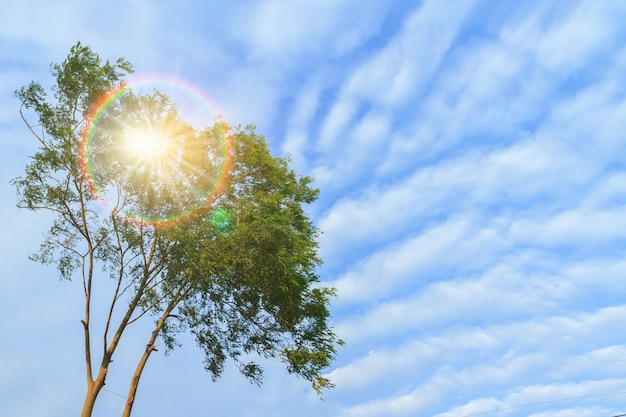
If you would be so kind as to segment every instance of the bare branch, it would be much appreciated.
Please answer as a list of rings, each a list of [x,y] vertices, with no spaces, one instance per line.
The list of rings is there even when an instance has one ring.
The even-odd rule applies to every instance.
[[[27,121],[25,115],[24,117],[23,109],[24,105],[23,103],[20,107],[19,112],[22,119],[30,131],[45,148],[49,148],[49,147],[45,140],[37,134],[34,130],[32,125]]]
[[[117,243],[117,249],[119,249],[120,257],[120,267],[118,273],[118,277],[115,291],[111,303],[109,311],[106,322],[105,329],[103,333],[103,352],[106,352],[108,341],[108,333],[114,309],[119,296],[118,297],[119,291],[125,274],[124,261],[123,263],[124,258],[125,250],[123,250],[120,236],[119,235],[119,229],[117,228],[117,224],[113,218],[114,227]]]

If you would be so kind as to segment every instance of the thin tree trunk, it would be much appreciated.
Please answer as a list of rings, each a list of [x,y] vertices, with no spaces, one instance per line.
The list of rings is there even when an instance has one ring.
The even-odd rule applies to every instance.
[[[81,414],[81,417],[92,417],[93,410],[98,393],[94,388],[89,388],[86,395],[83,407]]]
[[[146,349],[139,362],[131,381],[129,392],[126,404],[121,417],[130,417],[136,394],[140,378],[145,366],[148,359],[151,353],[156,350],[155,344],[150,344]]]
[[[89,383],[83,407],[81,414],[81,417],[91,417],[92,415],[96,400],[101,390],[105,384],[105,380],[108,369],[102,367],[97,378]]]
[[[172,300],[160,318],[155,327],[148,342],[145,350],[141,358],[133,375],[130,385],[126,404],[121,417],[130,417],[140,379],[148,359],[151,353],[156,350],[155,342],[166,321],[170,316],[170,314],[175,308],[190,288],[181,287],[177,291]]]

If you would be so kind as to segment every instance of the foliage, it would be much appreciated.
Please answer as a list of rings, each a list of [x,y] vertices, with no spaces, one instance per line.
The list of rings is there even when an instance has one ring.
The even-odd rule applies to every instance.
[[[156,91],[146,94],[127,91],[98,120],[98,130],[93,131],[94,107],[103,96],[124,87],[123,77],[133,71],[125,59],[104,63],[89,47],[77,43],[63,63],[52,65],[52,73],[56,80],[51,101],[39,83],[33,82],[15,93],[22,103],[21,115],[40,145],[27,167],[25,175],[13,181],[18,191],[19,206],[32,210],[49,210],[57,215],[33,260],[57,266],[63,280],[81,276],[85,297],[84,325],[87,392],[82,416],[90,416],[122,334],[131,324],[150,313],[155,324],[130,385],[128,399],[123,415],[130,415],[139,379],[159,335],[169,349],[177,345],[176,335],[184,331],[192,333],[205,356],[205,367],[216,380],[230,357],[244,375],[257,384],[262,382],[262,367],[253,360],[255,354],[284,361],[288,371],[308,380],[316,391],[333,386],[321,373],[334,359],[337,345],[341,344],[328,324],[328,303],[335,290],[319,285],[316,270],[321,261],[317,255],[317,230],[302,208],[316,199],[319,191],[311,187],[311,178],[297,176],[289,167],[288,160],[271,156],[264,139],[252,127],[232,129],[219,119],[206,129],[196,130],[184,122],[167,96]],[[162,156],[157,167],[153,161],[128,159],[119,149],[121,137],[141,125],[165,122],[176,157],[185,162],[172,168],[170,160]],[[103,312],[106,322],[100,367],[92,359],[91,308],[92,284],[100,269],[107,272],[116,287],[108,311]],[[193,206],[196,213],[162,227],[132,220],[132,213],[152,218],[165,218],[187,205]],[[95,181],[99,192],[116,196],[109,210],[103,210],[94,191]],[[85,170],[80,149],[88,149],[91,168],[99,174],[96,180]],[[228,180],[216,185],[225,166]],[[211,198],[203,202],[196,196],[211,192]],[[26,114],[35,114],[38,123],[30,123]],[[177,184],[164,182],[163,172]],[[227,140],[227,148],[217,149]]]

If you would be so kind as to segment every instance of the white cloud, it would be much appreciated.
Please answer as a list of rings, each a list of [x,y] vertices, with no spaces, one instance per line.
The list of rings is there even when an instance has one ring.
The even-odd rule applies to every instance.
[[[623,22],[621,18],[626,11],[623,2],[610,2],[602,5],[598,4],[581,2],[565,20],[547,30],[544,37],[538,42],[537,52],[539,60],[551,70],[561,72],[565,69],[569,73],[589,64],[591,55],[595,55],[603,49],[608,49],[615,38],[615,32]]]
[[[463,407],[455,408],[439,416],[464,416],[473,413],[552,400],[623,391],[626,381],[620,378],[619,369],[611,369],[612,362],[623,363],[624,345],[611,345],[611,341],[621,343],[619,334],[607,334],[605,330],[624,319],[626,310],[623,306],[570,317],[549,316],[538,320],[475,328],[457,326],[443,334],[421,338],[386,350],[374,351],[344,367],[337,369],[330,375],[339,385],[339,389],[364,389],[381,391],[380,385],[393,379],[402,384],[409,384],[412,375],[433,375],[408,393],[392,393],[388,397],[344,409],[344,416],[411,415],[428,412],[430,407],[450,407],[450,399],[456,396],[474,398]],[[505,393],[501,400],[484,397],[491,390],[495,396]],[[578,384],[560,382],[566,378],[584,380]],[[509,393],[501,387],[511,386]],[[595,370],[590,369],[595,362]]]
[[[282,145],[282,153],[291,155],[297,172],[308,172],[307,159],[304,154],[310,149],[311,144],[307,133],[311,127],[312,120],[318,107],[321,93],[321,82],[314,81],[303,86],[296,96],[293,111],[288,117],[288,130]]]
[[[412,274],[393,276],[398,282],[372,283],[372,277],[380,276],[374,258],[371,263],[371,269],[365,268],[362,275],[350,274],[335,284],[339,290],[338,308],[360,300],[350,293],[351,289],[359,294],[372,294],[362,300],[365,309],[355,314],[343,314],[336,324],[337,332],[350,343],[359,344],[429,331],[440,326],[457,325],[468,325],[472,323],[500,323],[518,317],[531,317],[545,314],[558,306],[564,309],[586,308],[592,300],[603,300],[608,305],[621,302],[619,295],[623,276],[626,272],[626,262],[615,262],[607,259],[586,260],[568,265],[556,261],[553,254],[538,251],[511,253],[499,256],[496,250],[488,255],[472,254],[471,247],[492,247],[498,245],[497,240],[470,238],[458,247],[451,247],[446,252],[453,259],[432,263],[428,269],[416,267]],[[342,300],[343,294],[342,289],[347,289],[348,299]],[[455,253],[466,253],[466,257],[458,259]],[[393,299],[385,299],[390,292],[396,294]],[[454,263],[460,272],[450,267],[448,262]],[[473,268],[484,271],[480,275],[473,272]],[[427,282],[434,277],[439,280],[433,282]],[[385,285],[394,285],[389,290]]]
[[[332,261],[343,256],[346,250],[354,249],[364,244],[372,245],[382,241],[390,240],[402,233],[407,234],[414,233],[416,225],[414,222],[422,215],[426,218],[438,216],[449,207],[450,199],[455,199],[455,203],[475,174],[468,170],[471,164],[449,163],[438,167],[426,168],[397,184],[379,190],[374,188],[352,199],[339,200],[320,220],[319,225],[324,232],[320,239],[322,252],[325,259]]]
[[[478,211],[499,206],[510,217],[516,210],[524,212],[536,207],[577,203],[579,185],[588,183],[598,168],[585,162],[579,155],[573,154],[560,144],[542,136],[541,140],[531,138],[500,150],[484,155],[474,153],[417,170],[403,181],[380,190],[372,189],[356,197],[339,201],[322,217],[319,224],[324,233],[320,238],[322,254],[330,263],[345,256],[346,252],[367,245],[372,246],[405,235],[419,233],[425,224],[443,214],[462,213],[471,217]]]
[[[376,33],[386,12],[384,4],[368,1],[356,1],[316,2],[303,0],[286,3],[279,1],[268,1],[257,3],[244,12],[239,24],[231,29],[233,35],[248,46],[253,60],[263,60],[270,59],[279,65],[292,65],[307,55],[317,56],[322,54],[331,55],[342,54],[356,47]],[[345,24],[346,12],[351,14],[351,25]]]
[[[579,407],[565,408],[558,410],[551,410],[544,412],[535,413],[529,414],[529,417],[595,417],[599,415],[609,415],[610,411],[605,408],[594,406],[590,406],[588,407]]]
[[[570,96],[571,90],[560,87],[575,77],[581,81],[603,61],[602,52],[611,46],[607,39],[616,39],[611,34],[620,20],[620,6],[613,5],[616,9],[610,18],[600,18],[612,8],[591,7],[591,12],[582,4],[576,11],[557,27],[543,27],[540,23],[546,10],[535,10],[514,25],[503,25],[499,38],[477,39],[454,51],[452,63],[434,77],[432,92],[421,102],[416,102],[413,126],[394,138],[390,146],[387,162],[379,168],[381,174],[389,175],[404,171],[415,161],[427,160],[465,141],[474,141],[481,137],[483,142],[493,141],[497,144],[513,139],[511,135],[526,131],[531,133],[541,126],[546,115],[550,116],[553,106],[567,105],[571,101],[589,104],[576,116],[556,118],[552,133],[566,140],[589,137],[582,132],[601,137],[592,146],[596,147],[607,139],[606,134],[610,132],[613,139],[623,123],[623,107],[612,94],[623,89],[622,77],[613,74],[613,64],[599,67],[600,71],[606,71],[612,74],[605,83],[601,77],[594,80],[597,85],[587,85],[588,97]],[[537,45],[552,45],[559,52],[543,52]],[[560,60],[559,69],[545,67],[550,59]],[[577,42],[570,37],[584,36],[584,42]],[[573,55],[572,59],[558,58],[564,54]],[[593,32],[594,36],[587,36],[585,32]],[[588,73],[580,72],[583,65]],[[598,100],[589,102],[595,95]]]
[[[626,226],[623,221],[626,215],[626,208],[622,208],[611,210],[590,211],[582,209],[567,210],[546,218],[522,219],[514,223],[511,227],[511,232],[516,240],[523,244],[538,246],[572,246],[582,248],[615,241],[621,241],[626,239]]]
[[[350,130],[343,132],[342,139],[335,144],[332,150],[332,157],[323,165],[314,168],[312,174],[325,190],[334,191],[348,188],[349,186],[372,175],[372,167],[376,167],[384,154],[391,126],[391,119],[387,114],[376,112],[368,112]],[[338,121],[339,126],[349,119],[344,117],[343,121]],[[329,137],[338,132],[329,135],[326,130],[321,133]],[[355,109],[344,109],[349,112]],[[329,129],[335,130],[336,126]]]
[[[424,336],[391,346],[381,346],[356,358],[348,364],[332,371],[329,375],[340,391],[347,391],[373,389],[382,385],[396,383],[408,384],[418,376],[425,377],[435,372],[441,363],[461,365],[466,363],[468,354],[476,361],[486,360],[495,353],[501,353],[506,350],[506,344],[489,332],[488,328],[476,329],[459,327],[441,334],[435,334],[425,333]]]
[[[513,391],[500,398],[475,398],[465,404],[436,415],[436,417],[471,417],[481,415],[489,415],[498,411],[521,416],[546,417],[551,416],[576,417],[583,416],[614,415],[618,409],[611,410],[606,407],[600,407],[594,404],[598,399],[620,394],[626,383],[625,379],[605,379],[603,380],[585,380],[575,383],[536,384],[522,387],[517,391]],[[544,409],[549,411],[538,411]]]
[[[346,90],[351,96],[389,106],[395,107],[407,100],[407,98],[419,92],[436,71],[472,7],[473,1],[459,1],[451,8],[443,2],[430,0],[423,3],[406,21],[400,33],[383,49],[354,72],[347,84]]]
[[[356,113],[357,109],[355,101],[350,99],[342,99],[335,103],[325,119],[320,132],[319,146],[326,154],[330,154],[335,157],[334,148],[338,139],[343,135],[349,123]],[[349,162],[344,160],[344,163]]]
[[[369,112],[370,115],[398,108],[406,104],[407,100],[420,92],[431,78],[443,59],[468,14],[473,2],[467,1],[460,2],[451,10],[441,2],[429,1],[421,5],[406,21],[399,34],[374,56],[366,60],[353,72],[340,89],[337,98],[328,111],[322,125],[318,147],[320,153],[319,164],[314,173],[321,183],[331,188],[342,188],[337,184],[347,186],[353,182],[355,175],[348,176],[344,174],[360,171],[360,178],[372,171],[373,161],[364,161],[357,149],[365,139],[359,139],[359,124],[364,122],[358,118],[360,106],[376,103]],[[376,143],[384,147],[368,148],[368,155],[375,156],[377,161],[385,153],[385,149],[390,140],[390,133],[386,129],[377,138]],[[346,150],[337,155],[337,148]],[[355,133],[350,133],[348,129],[353,129]],[[346,147],[346,136],[349,141]]]
[[[340,298],[339,303],[351,303],[379,298],[392,295],[391,291],[396,291],[410,283],[416,286],[420,279],[426,279],[424,272],[429,271],[439,259],[439,255],[446,253],[466,235],[468,224],[463,221],[451,221],[435,228],[417,237],[408,239],[400,245],[394,245],[370,256],[337,280],[334,284],[339,290]]]
[[[383,303],[361,316],[349,317],[343,322],[336,323],[337,332],[350,343],[362,343],[368,340],[377,340],[382,337],[391,337],[416,331],[424,331],[437,326],[478,322],[502,321],[520,315],[527,315],[544,311],[548,305],[555,301],[547,296],[541,283],[536,277],[526,277],[515,271],[509,271],[504,268],[499,268],[480,279],[456,280],[445,282],[441,281],[427,286],[417,293],[404,298],[396,298],[391,302]]]
[[[612,377],[617,378],[623,376],[626,372],[626,346],[622,345],[613,345],[609,346],[605,346],[577,355],[573,355],[563,360],[562,364],[551,372],[560,379],[568,378],[573,380],[586,378],[588,379]]]
[[[418,413],[427,413],[431,407],[448,403],[447,397],[450,393],[463,387],[473,386],[475,388],[491,384],[507,384],[526,375],[529,369],[545,366],[549,358],[543,354],[529,354],[497,365],[483,366],[478,366],[458,372],[454,372],[444,369],[427,379],[418,387],[409,393],[389,397],[361,405],[345,408],[339,416],[345,417],[360,417],[387,416],[391,415],[402,416],[414,415]]]
[[[418,170],[405,180],[378,193],[373,189],[357,198],[341,201],[326,214],[320,224],[325,233],[322,239],[322,250],[329,257],[341,256],[341,248],[352,247],[356,244],[391,238],[414,219],[448,210],[453,198],[463,198],[466,204],[456,208],[467,208],[467,202],[484,206],[504,202],[516,204],[526,201],[547,205],[552,202],[565,206],[583,198],[580,193],[586,191],[582,186],[592,181],[602,167],[598,163],[605,158],[620,158],[620,133],[623,129],[625,107],[616,94],[618,87],[610,83],[598,88],[588,88],[582,93],[561,102],[537,134],[513,145],[484,156],[473,154]],[[587,149],[580,149],[583,144],[588,144]]]
[[[468,220],[452,219],[427,230],[417,236],[411,237],[398,244],[394,244],[384,248],[356,264],[347,272],[330,284],[338,288],[339,296],[336,305],[341,306],[363,303],[374,303],[392,296],[397,296],[433,280],[440,279],[443,271],[450,273],[460,268],[466,273],[486,267],[511,246],[503,234],[504,230],[497,219],[494,224],[478,230]]]

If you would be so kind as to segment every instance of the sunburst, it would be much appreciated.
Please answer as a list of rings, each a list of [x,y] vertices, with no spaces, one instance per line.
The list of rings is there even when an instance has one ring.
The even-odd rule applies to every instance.
[[[145,221],[151,224],[163,223],[191,212],[203,206],[212,199],[220,183],[225,177],[227,158],[224,131],[219,123],[210,129],[196,129],[181,118],[175,106],[166,95],[156,92],[152,94],[134,94],[129,90],[124,90],[125,94],[120,94],[112,99],[98,111],[89,129],[83,152],[87,178],[92,188],[103,200],[111,202],[116,212],[122,212],[129,218]]]
[[[121,150],[126,153],[132,158],[140,163],[149,164],[157,164],[163,160],[169,158],[172,146],[171,140],[166,133],[153,131],[155,129],[140,129],[134,128],[124,135],[124,142]]]

